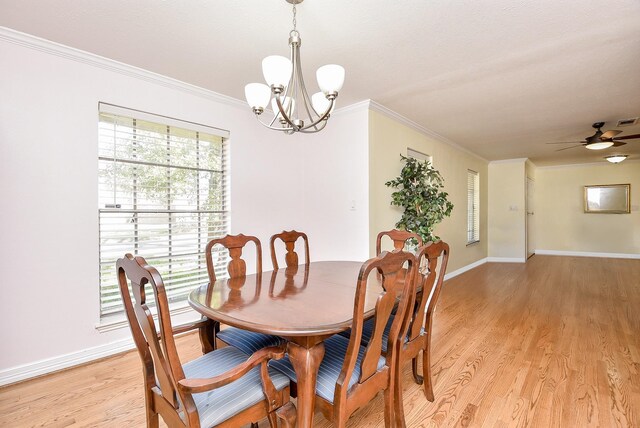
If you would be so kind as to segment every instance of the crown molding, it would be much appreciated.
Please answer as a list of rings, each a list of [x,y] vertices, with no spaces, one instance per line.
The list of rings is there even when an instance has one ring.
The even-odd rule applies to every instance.
[[[235,107],[246,108],[246,102],[200,87],[153,72],[71,47],[5,27],[0,26],[0,40],[77,62],[153,83],[169,88],[178,90],[214,101]]]
[[[424,135],[455,148],[485,162],[489,162],[488,160],[469,150],[441,135],[417,123],[394,111],[373,100],[368,100],[370,110],[380,113],[391,119],[403,124],[408,127],[413,129]]]
[[[489,162],[490,166],[492,164],[513,163],[526,163],[528,160],[528,158],[515,158],[513,159],[508,159],[498,160],[494,160]]]
[[[371,100],[367,99],[367,100],[360,101],[343,107],[339,108],[334,111],[333,115],[338,114],[342,114],[351,112],[356,111],[365,111],[369,109]]]

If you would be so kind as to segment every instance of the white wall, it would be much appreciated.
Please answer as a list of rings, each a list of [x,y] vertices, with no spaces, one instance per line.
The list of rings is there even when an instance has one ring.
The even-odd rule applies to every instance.
[[[557,253],[605,253],[640,258],[640,162],[631,160],[616,165],[605,162],[598,164],[536,168],[536,214],[539,225],[536,236],[536,251],[540,253],[548,252]],[[584,213],[584,185],[621,184],[631,184],[631,212],[627,214],[604,214]]]
[[[6,30],[0,29],[0,198],[0,268],[2,272],[0,308],[1,337],[0,378],[20,372],[15,366],[31,364],[39,360],[58,361],[41,367],[60,368],[90,348],[95,350],[92,355],[108,352],[111,343],[120,343],[131,334],[127,328],[101,333],[94,328],[99,321],[97,179],[98,101],[105,102],[227,129],[231,132],[231,233],[254,234],[262,240],[265,253],[264,268],[269,270],[268,239],[273,233],[292,228],[308,231],[312,241],[312,257],[317,259],[338,258],[364,259],[367,253],[366,226],[362,221],[367,201],[362,187],[366,180],[366,169],[348,160],[355,156],[364,158],[361,131],[367,122],[357,120],[352,130],[350,120],[337,114],[323,134],[305,141],[261,128],[248,108],[236,101],[147,72]],[[349,212],[350,200],[355,200],[360,210]],[[349,131],[342,134],[341,126]]]
[[[489,190],[488,224],[489,234],[489,242],[488,253],[490,261],[513,261],[524,262],[526,258],[526,211],[525,194],[526,184],[525,159],[518,159],[510,161],[499,161],[489,163],[489,178],[488,182]]]
[[[368,109],[364,106],[360,108],[347,108],[332,115],[327,126],[320,134],[302,135],[298,137],[304,151],[304,190],[306,231],[312,244],[311,249],[311,260],[353,260],[362,261],[368,258],[369,235],[368,154]]]

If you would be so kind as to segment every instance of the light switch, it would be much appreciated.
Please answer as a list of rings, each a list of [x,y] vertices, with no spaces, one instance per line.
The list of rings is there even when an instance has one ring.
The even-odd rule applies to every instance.
[[[510,211],[518,211],[518,206],[516,205],[510,205],[509,208]]]

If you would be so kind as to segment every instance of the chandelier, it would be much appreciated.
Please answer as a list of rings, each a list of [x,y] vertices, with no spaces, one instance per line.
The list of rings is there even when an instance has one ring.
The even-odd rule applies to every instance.
[[[275,55],[266,57],[262,62],[262,71],[267,84],[259,83],[251,83],[245,86],[245,95],[247,102],[252,109],[258,121],[269,129],[282,131],[288,134],[292,134],[296,132],[313,133],[320,131],[324,128],[335,106],[335,100],[344,82],[345,72],[344,67],[333,64],[325,65],[317,69],[316,76],[320,91],[309,96],[304,82],[300,58],[301,37],[296,28],[296,4],[300,4],[304,0],[285,0],[293,6],[293,28],[289,34],[290,58]],[[274,116],[271,121],[264,122],[259,118],[271,101]]]

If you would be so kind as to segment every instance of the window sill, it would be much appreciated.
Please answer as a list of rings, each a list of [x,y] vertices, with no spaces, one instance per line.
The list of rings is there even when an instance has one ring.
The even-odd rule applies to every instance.
[[[480,240],[475,240],[477,241],[468,242],[466,245],[467,247],[470,246],[480,243]]]
[[[124,328],[128,328],[129,323],[124,313],[115,315],[106,316],[99,321],[95,326],[96,330],[101,333],[117,330]],[[180,303],[171,309],[170,312],[171,318],[181,314],[196,313],[186,301]],[[153,318],[156,322],[158,317],[156,312],[156,308],[152,308]]]

